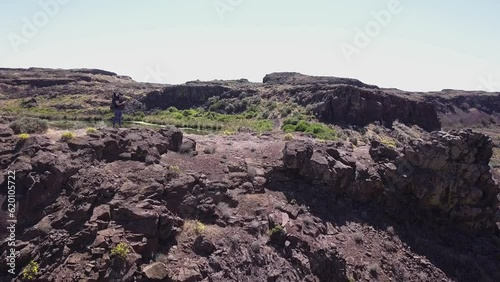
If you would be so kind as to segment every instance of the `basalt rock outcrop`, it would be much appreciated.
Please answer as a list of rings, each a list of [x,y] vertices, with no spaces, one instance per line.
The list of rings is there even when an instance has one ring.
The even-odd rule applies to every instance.
[[[57,69],[36,68],[22,69],[14,69],[0,68],[0,99],[15,99],[24,98],[29,99],[39,96],[52,99],[58,97],[79,95],[83,93],[88,96],[101,97],[107,100],[114,91],[119,91],[127,95],[134,97],[138,97],[145,93],[164,87],[164,85],[137,82],[126,76],[121,76],[109,71],[94,69],[73,69],[69,70]]]
[[[135,128],[123,130],[104,129],[65,141],[55,141],[43,135],[34,135],[23,142],[6,127],[1,127],[0,136],[7,141],[2,143],[2,167],[16,172],[16,192],[17,206],[16,247],[19,253],[16,263],[18,274],[32,259],[40,264],[40,272],[35,279],[43,281],[231,281],[255,280],[260,281],[331,281],[347,281],[345,260],[335,247],[325,239],[314,240],[291,228],[286,242],[270,242],[267,230],[270,215],[262,210],[254,217],[236,219],[227,214],[229,209],[239,204],[234,187],[224,180],[209,180],[201,173],[185,173],[173,164],[164,162],[165,154],[173,154],[182,147],[183,139],[182,133],[173,127],[157,131]],[[123,258],[113,255],[112,249],[124,242],[129,250]],[[4,240],[0,246],[2,258],[7,255],[8,241]],[[2,195],[7,192],[7,181],[3,178],[0,184]],[[187,227],[194,219],[198,220],[194,230]],[[4,276],[2,281],[14,281],[16,276]],[[249,225],[254,226],[249,234],[241,228]],[[223,228],[227,228],[233,235],[228,239]],[[4,263],[1,267],[2,275],[7,272]],[[189,232],[199,232],[205,235],[199,236]]]
[[[361,202],[365,202],[376,199],[383,191],[383,186],[379,173],[370,165],[370,160],[364,159],[358,161],[353,154],[353,147],[345,146],[342,142],[337,144],[332,142],[325,145],[321,144],[314,145],[310,142],[295,141],[286,144],[283,153],[283,163],[285,168],[296,172],[303,177],[310,179],[315,183],[321,185],[322,189],[328,189],[325,192],[335,195],[348,195],[354,199]]]
[[[414,97],[401,95],[392,95],[378,89],[369,89],[346,85],[333,86],[327,85],[311,85],[307,86],[298,86],[291,95],[297,99],[298,103],[305,106],[309,105],[313,105],[313,111],[318,119],[326,123],[364,126],[370,123],[378,122],[390,128],[393,122],[397,120],[400,122],[412,125],[417,125],[428,131],[437,130],[441,130],[441,124],[438,117],[438,113],[432,104]]]
[[[170,107],[174,107],[178,109],[187,109],[205,106],[211,97],[215,97],[218,99],[232,99],[239,98],[242,94],[246,96],[256,94],[256,90],[252,88],[250,83],[237,81],[233,82],[209,82],[205,83],[201,82],[191,82],[183,85],[167,86],[162,90],[148,93],[141,101],[146,107],[148,110],[157,109],[166,109]]]
[[[362,82],[356,79],[348,78],[329,77],[321,76],[312,76],[304,75],[299,73],[291,72],[282,72],[278,73],[267,74],[263,79],[263,83],[268,84],[298,85],[317,84],[342,85],[349,85],[359,87],[367,88],[378,89],[378,87],[373,85],[369,85]]]
[[[251,281],[346,281],[350,278],[369,282],[377,270],[378,277],[416,281],[424,275],[433,280],[447,280],[455,266],[443,266],[439,257],[450,252],[473,258],[474,262],[470,280],[486,270],[489,277],[499,277],[494,248],[483,239],[463,239],[468,244],[474,242],[475,253],[482,254],[479,258],[451,249],[437,249],[439,256],[429,253],[430,262],[421,254],[410,253],[409,248],[395,238],[396,231],[389,228],[387,232],[369,228],[367,224],[379,227],[399,219],[414,222],[419,219],[440,223],[455,236],[468,233],[455,230],[456,226],[490,236],[498,209],[498,187],[485,167],[491,155],[491,141],[483,135],[469,131],[432,133],[429,139],[412,141],[403,148],[395,149],[375,141],[369,146],[354,147],[348,142],[284,141],[262,139],[262,155],[245,150],[223,157],[218,150],[212,155],[185,154],[185,147],[195,151],[198,144],[173,127],[155,130],[141,128],[105,129],[63,141],[36,134],[23,142],[6,126],[0,127],[2,169],[16,171],[16,218],[17,274],[32,260],[40,264],[39,280],[44,281]],[[122,242],[130,251],[121,259],[111,251]],[[0,181],[1,194],[5,196],[7,181],[5,177]],[[7,240],[0,244],[2,259],[7,253]],[[404,256],[406,260],[393,264],[392,256]],[[366,262],[378,260],[380,268],[370,267]],[[225,173],[219,175],[214,167],[223,166]],[[373,239],[360,235],[362,230],[366,231]],[[424,232],[414,223],[415,232]],[[447,270],[446,276],[435,265]],[[5,281],[16,279],[10,275]],[[0,270],[5,274],[5,263]]]
[[[146,131],[137,128],[124,131],[112,130],[102,130],[96,133],[92,133],[85,137],[73,138],[67,141],[69,148],[75,151],[89,149],[88,152],[95,156],[96,160],[104,160],[108,161],[123,160],[134,160],[149,163],[158,163],[161,155],[166,153],[168,150],[178,152],[183,142],[183,136],[181,131],[172,127],[173,128],[162,129],[157,132],[153,131]]]
[[[362,158],[350,148],[341,144],[330,143],[326,145],[300,141],[287,142],[283,152],[284,167],[310,180],[312,185],[322,190],[326,189],[337,196],[347,196],[360,202],[377,201],[385,203],[388,209],[401,216],[430,219],[436,222],[472,231],[495,230],[500,219],[500,186],[493,178],[488,164],[492,154],[492,142],[490,138],[482,134],[466,130],[445,132],[433,132],[429,140],[414,140],[399,150],[394,149],[376,141],[372,142],[369,152],[371,159]]]
[[[495,128],[500,121],[500,103],[500,92],[468,91],[446,89],[438,92],[420,93],[412,93],[412,95],[421,97],[427,102],[431,104],[436,108],[442,127],[446,129],[458,129],[466,127],[480,128],[485,127],[490,127]]]
[[[229,91],[229,88],[217,85],[213,86],[209,85],[205,86],[198,86],[200,85],[192,86],[185,85],[183,86],[170,86],[165,88],[161,91],[150,92],[142,101],[149,109],[166,109],[170,107],[175,107],[179,109],[186,109],[203,105],[211,97],[217,96],[218,97]]]
[[[86,69],[77,69],[71,70],[32,68],[28,69],[10,69],[0,68],[0,100],[20,100],[11,105],[19,105],[24,109],[35,110],[39,107],[65,111],[80,110],[90,115],[103,114],[95,107],[108,108],[111,93],[119,91],[132,98],[127,106],[127,113],[143,112],[147,113],[172,107],[183,109],[199,107],[225,113],[239,113],[249,108],[237,106],[246,97],[255,96],[254,106],[267,100],[281,102],[294,102],[312,110],[320,121],[333,124],[362,126],[377,122],[389,128],[395,120],[410,125],[417,125],[428,131],[455,128],[459,126],[486,127],[495,127],[500,121],[498,101],[498,94],[478,91],[444,90],[437,92],[411,92],[388,88],[381,88],[348,78],[307,76],[297,73],[272,73],[265,76],[262,83],[253,83],[245,79],[207,82],[193,81],[178,85],[166,85],[137,82],[128,77],[102,70]],[[66,96],[82,96],[83,94],[89,98],[78,97],[78,103],[69,103]],[[34,102],[39,95],[44,104]],[[223,107],[219,109],[220,104],[226,105],[231,104],[227,110]]]
[[[432,132],[430,140],[414,140],[402,150],[402,154],[382,174],[390,193],[396,193],[397,202],[408,207],[419,207],[419,215],[426,214],[439,222],[448,222],[465,228],[477,230],[492,230],[496,228],[496,222],[500,222],[500,187],[490,172],[489,161],[491,157],[493,145],[490,138],[482,134],[466,130],[461,131],[439,132]],[[412,198],[405,201],[401,195],[410,194]]]

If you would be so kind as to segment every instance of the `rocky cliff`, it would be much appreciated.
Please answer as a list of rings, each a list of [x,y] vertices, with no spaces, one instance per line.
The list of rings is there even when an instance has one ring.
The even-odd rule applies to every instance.
[[[356,79],[348,78],[329,77],[321,76],[310,76],[292,72],[284,72],[280,73],[274,73],[266,75],[263,80],[263,84],[271,84],[294,85],[321,84],[334,85],[346,85],[374,89],[378,89],[378,87],[373,85],[369,85],[362,82]]]
[[[469,230],[495,230],[500,219],[499,199],[500,187],[493,178],[488,164],[492,154],[492,141],[487,136],[469,131],[452,131],[448,133],[442,132],[434,132],[429,140],[413,140],[400,151],[388,147],[377,141],[372,142],[369,152],[372,159],[364,159],[362,150],[335,144],[319,145],[297,141],[287,144],[284,150],[284,167],[311,180],[319,185],[319,189],[324,189],[336,195],[346,195],[361,202],[382,201],[396,214],[437,221],[444,224]]]
[[[0,99],[38,98],[85,94],[89,96],[94,95],[107,98],[115,91],[120,91],[126,94],[134,97],[139,96],[146,92],[150,92],[156,89],[160,89],[164,85],[145,83],[139,83],[126,76],[120,76],[115,73],[107,71],[95,69],[73,69],[69,70],[57,69],[34,68],[24,69],[12,69],[0,68]]]
[[[391,127],[393,122],[397,120],[403,123],[417,125],[429,131],[435,130],[439,130],[441,126],[436,108],[430,103],[424,101],[416,97],[388,94],[381,90],[367,89],[344,85],[340,86],[321,86],[309,85],[311,86],[297,87],[291,91],[291,95],[302,105],[312,105],[314,113],[320,121],[333,124],[353,125],[364,126],[374,122],[378,122],[386,126]]]
[[[459,277],[463,281],[476,281],[479,276],[485,281],[498,281],[500,265],[494,233],[498,219],[499,188],[489,172],[487,163],[491,155],[491,140],[482,134],[466,131],[430,134],[429,139],[412,141],[399,151],[374,141],[370,146],[353,147],[351,143],[337,142],[323,143],[308,139],[284,142],[281,136],[254,136],[247,134],[232,136],[185,136],[173,127],[155,131],[142,128],[122,129],[103,129],[64,141],[44,135],[34,135],[22,141],[5,125],[0,128],[2,169],[16,171],[17,226],[18,272],[32,260],[40,264],[39,281],[109,281],[116,279],[123,281],[339,281],[358,280],[451,281]],[[7,179],[1,178],[1,194],[6,195]],[[115,250],[123,243],[127,251],[120,257]],[[1,244],[2,259],[7,254],[7,240]],[[218,146],[213,152],[204,149],[210,146]]]
[[[106,71],[89,69],[61,70],[31,68],[29,69],[0,69],[0,101],[8,106],[0,108],[3,111],[19,111],[18,107],[40,113],[64,110],[79,110],[80,114],[96,115],[96,107],[106,108],[112,92],[119,91],[132,98],[130,113],[142,111],[162,110],[172,107],[183,109],[198,107],[212,109],[221,103],[234,104],[249,96],[256,96],[264,102],[271,100],[286,104],[294,102],[312,110],[320,121],[333,124],[364,126],[371,123],[377,122],[390,127],[395,120],[410,125],[417,125],[429,131],[464,126],[479,128],[490,127],[495,128],[499,120],[498,93],[489,93],[477,91],[446,90],[426,93],[401,91],[396,89],[382,89],[376,86],[367,84],[355,79],[346,78],[309,76],[296,73],[274,73],[266,75],[262,83],[252,83],[244,79],[229,81],[218,81],[206,82],[194,81],[179,85],[165,85],[135,82],[131,78]],[[68,99],[79,100],[79,104],[61,105]],[[18,105],[13,109],[12,104]]]

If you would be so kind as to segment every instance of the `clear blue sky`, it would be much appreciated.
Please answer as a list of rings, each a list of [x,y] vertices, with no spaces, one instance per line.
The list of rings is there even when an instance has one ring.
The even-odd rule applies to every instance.
[[[0,67],[100,68],[131,76],[136,80],[171,83],[178,83],[198,79],[205,80],[247,78],[252,81],[261,81],[266,73],[278,71],[295,71],[307,74],[352,77],[384,87],[395,87],[407,90],[439,90],[444,88],[465,89],[491,89],[500,83],[500,18],[500,0],[467,0],[401,0],[398,14],[387,8],[391,0],[318,0],[306,1],[284,0],[153,0],[143,1],[121,0],[60,0],[61,4],[53,0],[6,0],[0,2]],[[370,36],[367,46],[356,45],[354,38],[358,29],[363,31],[377,21],[373,12],[386,11],[392,17]],[[341,47],[347,45],[358,49],[348,60]],[[35,26],[37,31],[24,37],[26,21]],[[58,3],[47,11],[56,11],[48,14],[40,3]],[[44,14],[49,18],[44,24]]]

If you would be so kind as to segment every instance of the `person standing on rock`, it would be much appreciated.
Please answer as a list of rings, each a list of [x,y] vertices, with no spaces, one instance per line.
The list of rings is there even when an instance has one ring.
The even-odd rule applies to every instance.
[[[121,128],[123,116],[123,109],[124,111],[126,101],[124,99],[122,94],[120,93],[114,93],[112,99],[111,108],[114,112],[113,126],[114,128],[117,124],[119,129],[120,126]]]

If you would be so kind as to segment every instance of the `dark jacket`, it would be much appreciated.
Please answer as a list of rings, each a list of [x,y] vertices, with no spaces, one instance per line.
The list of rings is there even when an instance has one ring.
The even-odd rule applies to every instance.
[[[125,106],[125,102],[123,98],[119,96],[114,99],[113,98],[112,104],[112,108],[115,110],[124,110]]]

